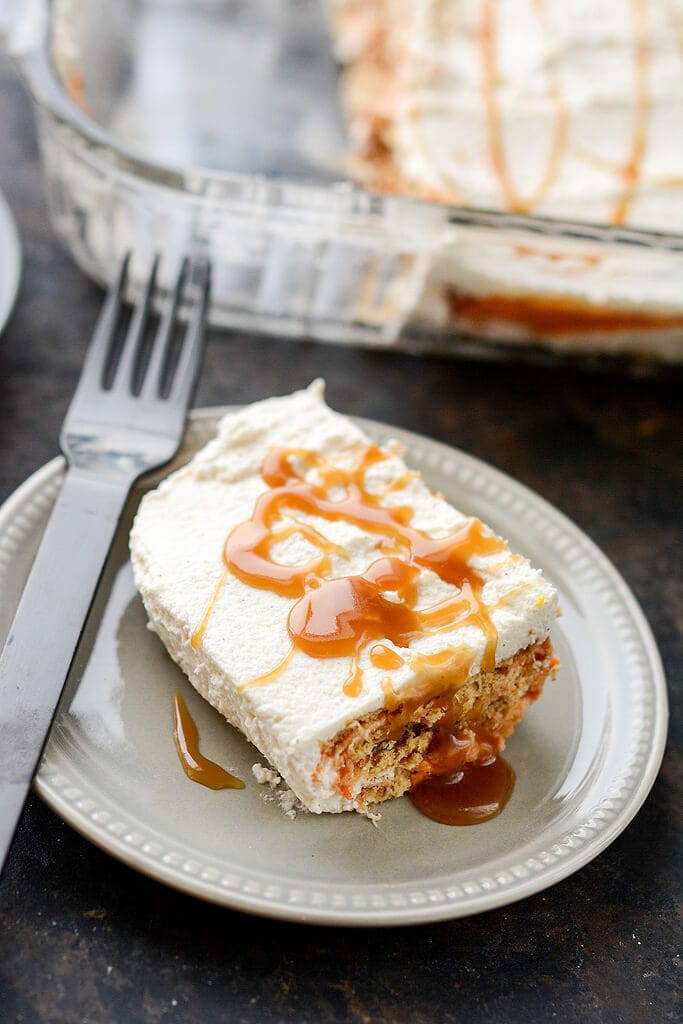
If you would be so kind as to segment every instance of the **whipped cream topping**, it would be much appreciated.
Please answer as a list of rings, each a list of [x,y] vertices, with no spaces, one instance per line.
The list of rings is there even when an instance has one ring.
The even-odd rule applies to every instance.
[[[367,650],[361,652],[362,686],[354,696],[343,686],[349,675],[349,657],[316,658],[292,647],[287,627],[293,599],[247,584],[225,569],[223,553],[227,535],[251,516],[258,497],[268,490],[260,472],[266,456],[274,447],[313,450],[327,460],[347,464],[368,440],[355,424],[326,408],[320,383],[288,397],[271,399],[225,415],[216,437],[195,458],[143,499],[131,535],[131,553],[136,581],[153,628],[201,694],[250,738],[310,810],[350,810],[355,804],[339,795],[332,776],[317,772],[321,743],[332,738],[350,722],[384,706],[389,691],[393,700],[411,696],[427,683],[433,693],[448,685],[449,664],[430,668],[388,641],[383,645],[390,653],[376,666]],[[476,571],[484,581],[481,596],[497,633],[496,663],[547,635],[558,605],[555,591],[539,572],[503,546],[490,554],[476,557]],[[384,492],[381,504],[412,509],[411,527],[435,538],[448,536],[469,520],[429,490],[417,474],[409,474],[395,445],[384,459],[368,469],[367,489]],[[348,521],[327,519],[292,509],[287,514],[313,528],[330,546],[330,577],[361,575],[376,560],[383,538]],[[469,651],[469,675],[477,674],[487,647],[486,631],[471,623],[417,637],[410,644],[410,654],[429,656],[455,649]],[[272,547],[272,555],[287,566],[309,563],[315,550],[303,532],[293,531]],[[458,593],[456,589],[425,568],[417,581],[418,607],[429,607]],[[191,642],[204,619],[200,643]],[[262,676],[270,677],[259,686],[252,682]]]

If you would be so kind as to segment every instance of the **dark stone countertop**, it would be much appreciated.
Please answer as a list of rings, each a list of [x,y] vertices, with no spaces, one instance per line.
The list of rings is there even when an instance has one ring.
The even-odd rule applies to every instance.
[[[634,589],[659,643],[674,701],[670,740],[661,773],[643,809],[615,842],[580,872],[541,894],[500,910],[441,924],[378,930],[307,927],[258,919],[201,903],[137,874],[94,847],[57,819],[34,795],[28,803],[0,890],[0,1019],[8,1024],[131,1022],[350,1022],[354,1024],[545,1021],[639,1024],[677,1019],[675,997],[680,965],[675,896],[681,890],[678,846],[681,800],[680,715],[675,699],[681,688],[681,414],[679,382],[581,374],[573,370],[445,360],[214,332],[210,338],[196,404],[244,402],[305,384],[318,374],[327,377],[330,403],[340,410],[394,423],[463,448],[509,473],[554,503],[598,543]],[[47,221],[29,104],[4,61],[0,65],[0,184],[14,210],[24,248],[24,274],[15,314],[0,342],[0,500],[56,452],[59,429],[101,297],[58,246]]]

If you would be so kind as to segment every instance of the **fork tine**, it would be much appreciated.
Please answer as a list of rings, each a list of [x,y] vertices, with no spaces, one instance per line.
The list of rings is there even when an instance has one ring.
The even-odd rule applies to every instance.
[[[112,384],[112,391],[123,390],[129,392],[132,388],[134,370],[141,343],[145,333],[152,296],[155,288],[159,259],[158,253],[154,258],[147,280],[142,297],[135,307]]]
[[[140,394],[142,398],[160,397],[163,383],[164,372],[175,322],[176,314],[189,264],[188,258],[184,258],[178,272],[173,290],[165,304],[160,323],[155,336],[151,353]]]
[[[116,279],[111,285],[100,313],[85,358],[83,368],[76,391],[72,400],[72,406],[79,394],[101,388],[119,318],[131,254],[127,252],[121,264]]]
[[[208,261],[204,261],[197,266],[197,280],[198,292],[197,301],[193,304],[183,340],[179,359],[175,371],[169,394],[169,401],[178,407],[184,408],[194,387],[200,364],[205,322],[207,314],[210,294],[210,266]]]

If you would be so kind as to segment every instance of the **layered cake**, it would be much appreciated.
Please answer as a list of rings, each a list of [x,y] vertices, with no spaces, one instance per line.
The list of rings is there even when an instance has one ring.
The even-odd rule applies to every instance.
[[[310,811],[362,810],[469,764],[493,759],[557,665],[548,633],[557,613],[557,595],[549,582],[477,519],[457,511],[407,467],[397,444],[378,447],[353,423],[327,408],[318,382],[306,390],[226,414],[214,440],[143,499],[131,533],[131,553],[136,582],[153,629],[201,695],[249,738]]]
[[[372,0],[330,0],[333,39],[344,70],[342,93],[352,147],[351,172],[358,181],[373,191],[394,192],[455,205],[683,234],[683,0]],[[683,358],[683,305],[681,256],[522,234],[451,228],[445,234],[416,316],[427,324],[514,342],[544,341],[562,349],[645,353],[673,361]]]

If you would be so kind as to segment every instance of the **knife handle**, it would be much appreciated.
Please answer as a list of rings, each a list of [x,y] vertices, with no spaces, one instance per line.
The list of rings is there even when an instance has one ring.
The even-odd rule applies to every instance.
[[[4,864],[29,788],[41,757],[56,710],[132,481],[123,479],[103,480],[71,467],[68,471],[49,519],[0,658],[0,873]]]

